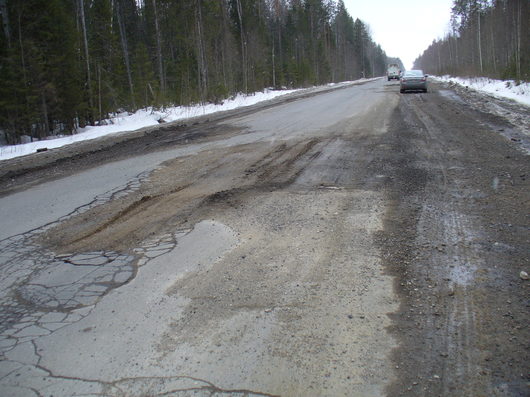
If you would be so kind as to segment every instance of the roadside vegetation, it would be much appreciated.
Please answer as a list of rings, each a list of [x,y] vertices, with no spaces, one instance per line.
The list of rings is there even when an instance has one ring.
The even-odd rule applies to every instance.
[[[0,34],[0,128],[9,144],[19,143],[23,135],[37,140],[52,135],[73,133],[80,127],[99,124],[117,112],[210,102],[217,103],[238,93],[252,93],[268,87],[298,87],[384,75],[387,59],[380,46],[373,42],[367,25],[349,15],[342,0],[4,0],[0,0],[0,10],[3,27]]]
[[[530,2],[526,0],[454,0],[452,10],[451,25],[453,31],[443,39],[434,41],[415,62],[415,68],[420,68],[430,74],[459,76],[464,77],[488,77],[496,79],[510,79],[518,81],[530,81],[530,55],[527,51],[530,47]]]

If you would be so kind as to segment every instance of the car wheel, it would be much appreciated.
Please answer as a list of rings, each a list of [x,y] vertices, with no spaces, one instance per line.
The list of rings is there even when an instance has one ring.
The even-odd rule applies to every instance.
[[[404,89],[400,89],[400,93],[404,93],[406,91]]]
[[[424,89],[423,92],[426,93],[427,93],[427,89]]]

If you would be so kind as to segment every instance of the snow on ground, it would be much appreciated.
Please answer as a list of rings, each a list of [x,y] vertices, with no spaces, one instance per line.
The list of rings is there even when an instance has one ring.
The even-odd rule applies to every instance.
[[[74,135],[51,137],[45,140],[15,145],[0,146],[0,161],[33,153],[42,148],[52,149],[68,145],[77,142],[99,138],[106,135],[135,130],[146,127],[158,125],[161,118],[166,122],[180,120],[252,105],[300,90],[297,90],[266,90],[247,95],[240,94],[219,104],[209,104],[183,107],[183,106],[165,108],[161,110],[150,108],[139,110],[133,114],[125,113],[117,114],[99,126],[90,126],[79,129]],[[363,79],[338,83],[332,83],[319,87],[314,87],[307,90],[314,90],[375,80],[379,78]]]
[[[431,76],[437,80],[457,84],[474,90],[492,95],[499,98],[508,98],[516,101],[528,106],[530,106],[530,83],[521,82],[518,86],[514,80],[496,80],[484,77],[476,78],[463,78],[446,75],[444,76]]]
[[[249,95],[240,94],[219,104],[209,104],[203,105],[170,107],[159,110],[149,108],[139,110],[133,114],[125,113],[117,114],[99,126],[90,126],[78,129],[76,134],[65,136],[53,137],[49,139],[22,144],[5,146],[0,146],[0,160],[8,159],[33,153],[42,148],[53,149],[81,141],[95,139],[107,135],[121,132],[130,131],[159,124],[158,120],[162,119],[166,122],[170,122],[237,108],[248,106],[297,91],[298,90],[266,90]]]

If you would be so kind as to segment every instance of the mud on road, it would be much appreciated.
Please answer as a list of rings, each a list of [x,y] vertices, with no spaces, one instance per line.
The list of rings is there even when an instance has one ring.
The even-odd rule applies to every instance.
[[[482,113],[461,98],[457,101],[447,101],[435,92],[430,95],[404,96],[393,116],[393,152],[402,154],[389,160],[395,177],[387,190],[393,203],[385,218],[385,230],[380,239],[389,272],[395,276],[395,285],[402,299],[400,310],[391,316],[393,322],[392,333],[400,339],[400,348],[393,352],[393,361],[399,366],[400,380],[389,387],[389,395],[403,395],[522,396],[528,394],[528,283],[519,277],[519,272],[528,268],[530,188],[528,180],[530,160],[520,144],[524,139],[507,139],[498,132],[514,129],[509,123],[490,113]],[[520,136],[528,138],[523,129]]]
[[[78,213],[27,240],[66,263],[82,264],[95,259],[82,253],[104,253],[115,274],[107,289],[81,293],[59,305],[62,312],[90,308],[80,319],[34,342],[34,353],[23,352],[21,339],[2,358],[31,367],[46,380],[31,387],[39,390],[45,381],[62,391],[92,387],[106,395],[139,395],[146,390],[154,395],[216,395],[351,396],[524,396],[529,392],[528,282],[519,277],[520,270],[529,270],[530,161],[520,142],[501,135],[499,130],[528,134],[502,117],[481,111],[469,98],[437,85],[430,93],[399,95],[397,85],[380,83],[374,90],[385,102],[359,116],[338,121],[332,128],[282,139],[265,140],[211,148],[165,162],[126,194]],[[249,132],[230,119],[181,128],[177,133],[194,142],[225,139]],[[15,288],[12,310],[5,322],[17,322],[30,311],[57,310],[35,290]],[[108,159],[136,153],[152,142],[153,135],[102,148],[98,155]],[[94,157],[81,154],[68,159],[73,169],[89,167]],[[44,166],[33,175],[31,169],[20,180],[24,187],[51,168]],[[4,384],[16,385],[15,370],[3,378]],[[118,313],[130,303],[140,316]],[[17,190],[17,182],[5,179],[6,189]],[[166,145],[185,145],[190,141],[166,140]],[[62,341],[71,351],[59,353]]]

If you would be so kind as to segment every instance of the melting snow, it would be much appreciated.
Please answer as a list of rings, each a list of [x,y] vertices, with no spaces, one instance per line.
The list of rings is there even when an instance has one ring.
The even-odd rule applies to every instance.
[[[431,76],[437,80],[457,84],[474,90],[492,95],[499,98],[508,98],[516,101],[528,106],[530,106],[530,83],[521,82],[518,86],[514,80],[496,80],[484,77],[476,78],[463,78],[446,75],[444,76]]]
[[[150,108],[139,110],[133,114],[125,113],[116,114],[110,119],[105,121],[105,125],[87,127],[79,129],[74,135],[51,137],[45,140],[16,145],[0,146],[0,160],[8,159],[33,153],[42,148],[53,149],[81,141],[95,139],[106,135],[134,130],[159,124],[158,120],[162,119],[166,122],[174,121],[233,109],[248,106],[297,91],[298,90],[267,90],[248,95],[240,94],[219,104],[208,104],[204,105],[168,107],[161,110]]]

